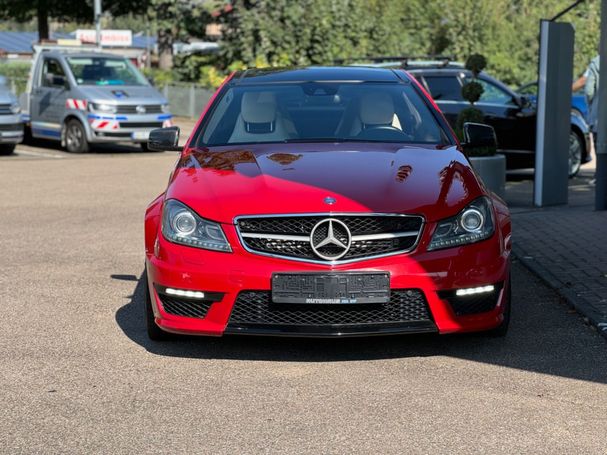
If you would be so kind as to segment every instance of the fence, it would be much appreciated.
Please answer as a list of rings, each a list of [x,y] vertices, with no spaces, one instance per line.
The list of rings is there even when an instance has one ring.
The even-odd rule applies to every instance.
[[[161,89],[164,96],[169,102],[171,113],[177,116],[192,117],[198,117],[212,96],[213,91],[193,84],[173,84],[166,85]]]
[[[169,102],[171,113],[174,115],[194,118],[199,116],[213,94],[212,90],[193,84],[176,83],[165,85],[157,88]],[[27,79],[21,78],[7,78],[6,84],[17,97],[25,91]]]

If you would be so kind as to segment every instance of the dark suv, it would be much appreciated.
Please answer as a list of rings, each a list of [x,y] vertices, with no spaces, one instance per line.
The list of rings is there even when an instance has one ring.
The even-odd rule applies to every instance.
[[[513,91],[503,83],[484,73],[480,73],[478,82],[484,87],[484,92],[475,106],[484,113],[486,123],[494,127],[501,153],[506,156],[508,169],[534,168],[535,162],[536,128],[536,106],[533,101]],[[462,97],[461,88],[471,77],[471,72],[465,69],[463,65],[445,61],[436,63],[428,62],[407,62],[401,66],[411,74],[428,90],[452,126],[454,126],[459,112],[470,105]],[[576,175],[582,163],[590,161],[590,130],[582,116],[575,111],[571,113],[571,131],[569,139],[569,176]]]

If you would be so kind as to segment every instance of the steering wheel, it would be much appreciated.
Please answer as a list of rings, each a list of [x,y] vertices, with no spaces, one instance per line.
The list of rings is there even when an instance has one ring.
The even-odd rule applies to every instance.
[[[376,125],[370,126],[361,131],[356,138],[365,139],[382,140],[382,139],[398,141],[399,140],[403,140],[412,141],[413,137],[410,135],[391,125],[384,124],[386,125]]]

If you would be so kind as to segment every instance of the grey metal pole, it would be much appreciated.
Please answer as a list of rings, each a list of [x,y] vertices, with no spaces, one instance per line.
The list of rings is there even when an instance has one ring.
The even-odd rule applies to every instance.
[[[607,0],[601,0],[601,21],[600,44],[600,63],[598,92],[597,96],[599,97],[598,110],[596,152],[596,173],[595,206],[595,210],[607,210],[607,42]]]
[[[94,16],[96,31],[96,43],[97,47],[101,48],[101,17],[102,11],[101,0],[94,0]]]

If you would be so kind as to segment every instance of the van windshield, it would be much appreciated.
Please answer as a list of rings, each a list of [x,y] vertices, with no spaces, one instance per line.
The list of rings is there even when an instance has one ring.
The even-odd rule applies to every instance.
[[[135,86],[148,85],[147,81],[143,76],[132,64],[129,60],[122,58],[94,57],[69,57],[67,60],[71,70],[78,85],[92,85],[103,86],[107,85],[120,86]]]
[[[416,143],[450,143],[437,121],[419,95],[410,84],[358,82],[327,82],[305,81],[303,82],[235,86],[226,88],[199,129],[194,143],[198,146],[215,146],[237,144],[344,141]]]

